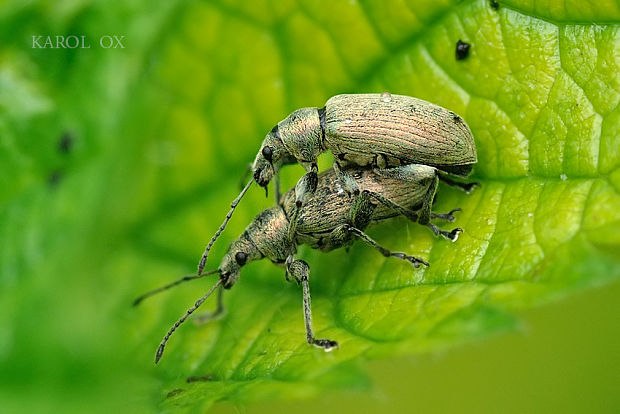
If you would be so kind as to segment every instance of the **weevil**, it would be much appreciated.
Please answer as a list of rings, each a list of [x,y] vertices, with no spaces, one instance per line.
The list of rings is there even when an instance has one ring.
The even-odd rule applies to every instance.
[[[301,207],[317,188],[317,157],[328,149],[335,157],[334,170],[341,178],[346,192],[358,192],[356,182],[350,178],[347,169],[363,167],[386,169],[414,164],[420,164],[432,167],[441,172],[466,177],[477,160],[475,144],[470,129],[460,116],[440,106],[415,98],[385,92],[381,94],[347,94],[337,95],[329,99],[323,108],[310,107],[298,109],[277,124],[266,136],[251,167],[252,177],[234,201],[224,221],[206,247],[198,266],[198,276],[204,269],[210,249],[226,226],[240,200],[253,182],[265,188],[283,165],[299,162],[307,172],[296,184],[295,199],[296,208],[290,215],[295,218],[300,212]],[[434,194],[439,179],[468,191],[477,183],[459,183],[437,173],[428,188],[429,194]],[[430,211],[431,197],[426,196],[424,209]],[[419,218],[422,225],[428,223],[428,214],[422,214]],[[294,219],[288,231],[291,238],[295,231]],[[276,185],[276,203],[279,198],[279,190]]]
[[[258,214],[239,237],[233,241],[217,269],[197,275],[187,276],[169,285],[148,292],[133,303],[140,303],[144,298],[185,281],[202,277],[209,274],[220,274],[217,283],[203,296],[172,326],[163,339],[156,353],[156,363],[160,360],[167,342],[173,333],[215,290],[219,289],[216,315],[222,311],[222,289],[229,289],[239,280],[241,268],[252,261],[268,258],[274,263],[285,268],[285,279],[302,285],[303,299],[303,311],[307,342],[328,351],[338,346],[336,341],[329,339],[317,339],[313,334],[309,284],[310,268],[306,261],[295,258],[297,244],[306,244],[313,248],[328,251],[349,245],[356,240],[361,240],[377,250],[385,257],[395,257],[409,262],[416,267],[430,265],[422,259],[400,252],[392,252],[369,237],[364,231],[370,224],[400,215],[419,222],[420,209],[427,201],[429,191],[438,176],[436,168],[424,165],[411,164],[389,169],[373,169],[348,171],[350,179],[354,180],[359,191],[354,193],[347,192],[341,175],[333,168],[317,176],[317,188],[307,199],[304,207],[297,216],[294,237],[289,236],[290,221],[296,208],[297,188],[292,189],[283,196],[279,205],[265,210]],[[435,234],[455,241],[462,229],[456,228],[450,231],[441,230],[428,220],[426,224]],[[430,218],[454,221],[453,213],[460,209],[456,209],[444,214],[430,213]],[[210,319],[214,314],[210,314],[202,320]]]

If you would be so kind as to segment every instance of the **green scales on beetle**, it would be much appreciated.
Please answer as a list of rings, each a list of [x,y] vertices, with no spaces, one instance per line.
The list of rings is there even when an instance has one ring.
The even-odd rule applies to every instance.
[[[385,93],[379,94],[356,94],[338,95],[329,99],[324,108],[303,108],[295,111],[275,126],[266,136],[251,167],[253,176],[234,201],[224,221],[208,244],[199,263],[197,274],[185,277],[171,284],[147,293],[137,299],[136,303],[153,294],[185,281],[217,273],[220,279],[166,334],[156,354],[156,363],[160,359],[169,337],[217,288],[219,292],[216,314],[222,311],[222,288],[231,288],[238,279],[240,268],[248,262],[266,257],[285,268],[287,280],[293,279],[302,285],[304,318],[308,343],[329,350],[338,346],[334,340],[315,338],[312,330],[309,285],[309,265],[304,261],[295,258],[296,246],[302,243],[326,251],[349,245],[359,239],[373,247],[386,257],[394,257],[411,262],[414,266],[429,265],[424,260],[399,252],[393,252],[377,243],[364,233],[365,228],[374,222],[401,215],[430,228],[435,233],[455,242],[461,229],[443,231],[431,222],[432,218],[453,221],[456,209],[444,214],[434,214],[431,210],[439,180],[459,187],[468,192],[477,184],[456,182],[444,174],[466,177],[478,159],[471,130],[460,116],[442,107],[411,97]],[[265,188],[277,175],[282,165],[300,163],[307,173],[281,198],[275,181],[276,206],[259,213],[238,239],[233,242],[217,269],[203,274],[211,247],[226,226],[238,204],[253,182]],[[328,149],[336,158],[332,169],[318,175],[317,157]]]

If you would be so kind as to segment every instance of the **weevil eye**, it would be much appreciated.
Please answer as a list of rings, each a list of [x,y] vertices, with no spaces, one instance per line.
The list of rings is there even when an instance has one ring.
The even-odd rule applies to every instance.
[[[273,153],[272,148],[268,146],[264,146],[262,150],[262,154],[266,160],[267,159],[270,163],[272,161],[272,157]]]
[[[243,252],[237,252],[235,256],[235,260],[239,266],[243,266],[246,263],[247,259],[247,254]]]

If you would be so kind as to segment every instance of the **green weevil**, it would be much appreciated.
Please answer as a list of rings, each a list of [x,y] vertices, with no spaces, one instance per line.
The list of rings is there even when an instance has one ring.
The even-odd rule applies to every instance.
[[[468,175],[477,161],[475,143],[470,129],[460,116],[440,106],[415,98],[385,92],[381,94],[349,94],[337,95],[329,99],[323,108],[302,108],[295,111],[276,125],[266,136],[251,167],[253,176],[234,201],[224,221],[206,247],[198,266],[198,275],[203,272],[211,247],[226,226],[236,206],[253,181],[265,188],[282,165],[300,163],[307,173],[297,182],[295,194],[296,208],[291,214],[297,217],[304,202],[317,189],[317,157],[328,149],[335,157],[334,168],[344,184],[345,192],[358,192],[355,181],[351,179],[345,169],[362,167],[386,169],[413,164],[420,164],[433,167],[442,172],[463,177]],[[436,173],[433,183],[428,188],[429,195],[425,197],[426,206],[423,210],[430,211],[430,203],[437,187],[439,179],[469,191],[475,183],[460,183]],[[422,225],[428,223],[428,214],[421,214],[419,218]],[[291,236],[296,232],[294,219],[289,230]],[[276,184],[276,203],[280,193]]]
[[[258,214],[241,235],[233,242],[217,269],[197,275],[187,276],[169,285],[150,291],[136,300],[134,305],[149,296],[185,281],[202,277],[209,274],[219,274],[219,281],[203,296],[172,326],[163,339],[156,353],[156,363],[161,358],[166,344],[173,332],[219,287],[217,314],[222,311],[222,288],[229,289],[238,281],[241,268],[249,262],[265,258],[285,268],[286,281],[294,280],[303,287],[303,310],[307,342],[328,351],[338,346],[337,342],[329,339],[316,339],[312,329],[309,281],[310,268],[306,262],[295,258],[297,244],[306,244],[313,248],[328,251],[349,245],[355,240],[361,240],[373,247],[386,257],[394,257],[410,262],[416,267],[429,264],[422,259],[400,252],[392,252],[369,237],[364,231],[371,223],[402,215],[413,221],[420,222],[421,206],[433,203],[426,198],[437,177],[437,169],[426,165],[411,164],[388,169],[348,170],[349,177],[360,190],[354,193],[345,191],[345,183],[339,173],[333,169],[324,172],[317,177],[317,189],[305,199],[305,205],[296,219],[295,234],[290,238],[291,217],[296,209],[297,189],[293,188],[284,195],[279,204]],[[456,228],[450,231],[441,230],[428,220],[425,224],[436,234],[455,241],[462,229]],[[429,213],[429,218],[454,221],[453,213],[460,209],[454,209],[448,213],[442,214]],[[202,320],[209,319],[215,315],[210,314]]]

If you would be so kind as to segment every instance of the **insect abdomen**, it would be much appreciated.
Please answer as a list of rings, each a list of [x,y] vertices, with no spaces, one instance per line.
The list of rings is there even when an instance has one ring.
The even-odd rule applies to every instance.
[[[326,102],[325,127],[325,141],[336,157],[363,166],[370,165],[382,167],[390,167],[414,163],[432,166],[464,176],[470,168],[461,168],[476,163],[477,159],[473,137],[469,128],[461,117],[441,107],[413,97],[385,94],[362,94],[338,95],[331,98]]]

